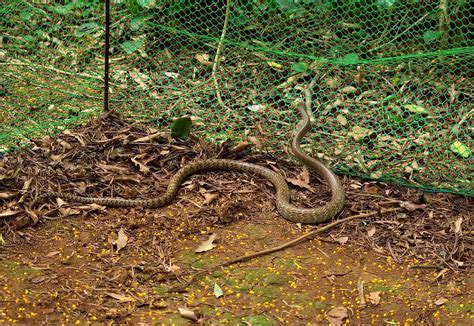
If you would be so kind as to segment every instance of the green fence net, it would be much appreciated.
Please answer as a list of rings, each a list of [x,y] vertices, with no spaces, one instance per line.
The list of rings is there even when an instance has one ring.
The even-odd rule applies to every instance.
[[[131,121],[145,123],[155,127],[166,126],[180,116],[192,116],[195,133],[211,141],[242,140],[254,143],[258,149],[277,155],[286,155],[288,136],[299,120],[294,104],[296,99],[303,99],[306,86],[312,89],[313,132],[307,137],[305,150],[325,160],[336,172],[429,190],[451,192],[472,196],[474,192],[472,148],[474,101],[474,2],[466,0],[337,0],[298,0],[205,1],[115,0],[111,6],[111,39],[110,106]],[[55,133],[75,123],[80,123],[102,110],[104,19],[104,4],[98,1],[49,1],[1,0],[0,23],[2,31],[0,42],[0,151],[5,152],[28,144],[32,138]]]

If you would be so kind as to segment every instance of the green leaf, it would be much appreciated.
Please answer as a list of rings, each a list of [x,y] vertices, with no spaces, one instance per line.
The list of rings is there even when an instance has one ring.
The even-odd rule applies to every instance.
[[[427,43],[432,43],[432,42],[437,40],[441,35],[440,32],[432,30],[429,30],[424,32],[423,38],[426,44]]]
[[[430,114],[429,110],[424,107],[417,105],[411,104],[407,104],[403,106],[404,108],[413,113],[426,114]]]
[[[308,71],[307,70],[306,64],[303,62],[296,62],[292,64],[291,67],[294,71],[299,73],[304,72]]]
[[[20,12],[20,16],[22,20],[26,22],[30,21],[31,17],[34,15],[31,11],[27,10],[24,10]]]
[[[215,297],[218,298],[222,296],[223,296],[223,291],[219,285],[215,283],[214,286],[214,290],[213,292]]]
[[[150,8],[154,6],[155,2],[154,0],[137,0],[138,5],[145,8]]]
[[[127,41],[121,44],[120,45],[120,46],[125,53],[130,54],[136,51],[142,47],[143,45],[143,40],[138,40],[136,41]]]
[[[76,28],[75,33],[76,36],[80,37],[82,36],[91,34],[97,31],[100,27],[97,23],[93,22],[91,23],[85,23]]]
[[[359,58],[357,53],[350,53],[346,55],[340,60],[342,64],[356,64],[358,62]]]
[[[296,7],[296,3],[295,5],[294,1],[288,0],[278,0],[275,2],[277,2],[281,9],[289,10],[290,9],[294,9]]]
[[[461,142],[459,141],[455,141],[450,147],[451,151],[463,157],[463,158],[467,158],[470,157],[471,153],[472,153],[470,148]]]
[[[184,117],[182,118],[178,118],[173,124],[171,128],[171,134],[173,138],[178,139],[186,140],[189,136],[191,128],[192,122],[192,120],[188,117]]]
[[[130,25],[131,30],[135,31],[139,30],[143,26],[145,22],[147,17],[141,16],[143,17],[138,17],[134,18],[131,20]]]

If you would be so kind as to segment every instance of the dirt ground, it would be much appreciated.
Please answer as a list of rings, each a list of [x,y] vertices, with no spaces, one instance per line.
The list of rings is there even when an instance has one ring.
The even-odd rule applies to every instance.
[[[292,201],[301,206],[313,207],[322,204],[331,196],[315,175],[302,170],[300,166],[263,154],[251,154],[245,150],[246,144],[213,146],[198,140],[180,142],[172,140],[163,132],[152,139],[140,139],[155,132],[129,125],[113,114],[81,128],[65,132],[56,139],[45,138],[36,141],[32,148],[3,157],[0,165],[0,322],[29,324],[94,323],[187,325],[192,323],[244,325],[365,324],[411,325],[424,323],[431,325],[468,325],[474,323],[473,228],[472,214],[474,207],[473,199],[446,194],[430,194],[380,183],[343,177],[347,198],[346,206],[336,219],[362,214],[368,215],[336,226],[308,240],[279,251],[240,263],[218,268],[211,267],[228,260],[285,243],[322,226],[303,226],[286,221],[275,211],[273,187],[265,180],[241,173],[212,173],[190,177],[171,205],[156,209],[115,209],[94,205],[67,203],[60,199],[44,202],[29,214],[24,210],[31,198],[48,191],[61,191],[90,196],[120,196],[126,198],[151,198],[164,191],[167,181],[178,169],[194,159],[222,157],[239,159],[263,165],[283,173],[293,188]],[[206,269],[184,288],[180,288],[193,275]]]

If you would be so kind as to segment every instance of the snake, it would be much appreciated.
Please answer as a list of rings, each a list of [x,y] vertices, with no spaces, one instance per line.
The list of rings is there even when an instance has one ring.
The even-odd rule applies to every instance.
[[[331,190],[331,199],[322,206],[311,208],[298,207],[290,203],[290,190],[284,176],[268,168],[255,164],[228,159],[208,159],[191,162],[180,169],[170,179],[165,193],[157,197],[149,199],[126,199],[118,197],[93,197],[79,196],[72,193],[54,192],[43,193],[34,199],[29,206],[31,210],[41,202],[47,199],[60,198],[67,201],[85,204],[96,204],[108,207],[118,207],[129,208],[133,207],[144,208],[156,208],[165,206],[172,202],[176,197],[183,181],[192,175],[213,171],[235,171],[247,173],[252,173],[270,181],[276,189],[276,209],[282,217],[292,222],[304,224],[315,224],[322,223],[336,216],[343,208],[345,201],[345,196],[343,188],[338,176],[319,160],[305,154],[301,148],[301,141],[310,128],[311,124],[309,114],[302,101],[297,106],[302,118],[296,129],[290,145],[291,152],[302,164],[316,172],[329,186]]]

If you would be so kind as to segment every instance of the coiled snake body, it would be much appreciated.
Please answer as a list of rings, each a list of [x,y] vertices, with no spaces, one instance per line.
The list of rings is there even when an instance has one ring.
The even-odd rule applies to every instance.
[[[44,199],[59,197],[69,201],[88,204],[94,203],[110,207],[132,207],[153,208],[165,206],[175,198],[183,181],[188,177],[197,173],[218,170],[228,170],[254,173],[270,181],[276,187],[276,206],[280,214],[286,219],[293,222],[307,224],[322,223],[333,217],[342,209],[345,200],[343,189],[338,177],[334,173],[318,160],[303,153],[300,147],[300,142],[310,127],[310,120],[304,104],[300,103],[298,109],[303,119],[297,129],[291,144],[291,150],[294,156],[305,165],[315,171],[329,184],[332,194],[332,199],[323,206],[314,208],[300,208],[290,204],[290,190],[283,176],[267,168],[255,164],[225,159],[212,159],[193,162],[180,169],[170,180],[166,192],[158,197],[144,200],[138,199],[133,200],[114,197],[84,197],[69,193],[53,192],[42,194],[32,201],[30,205],[31,209]]]

